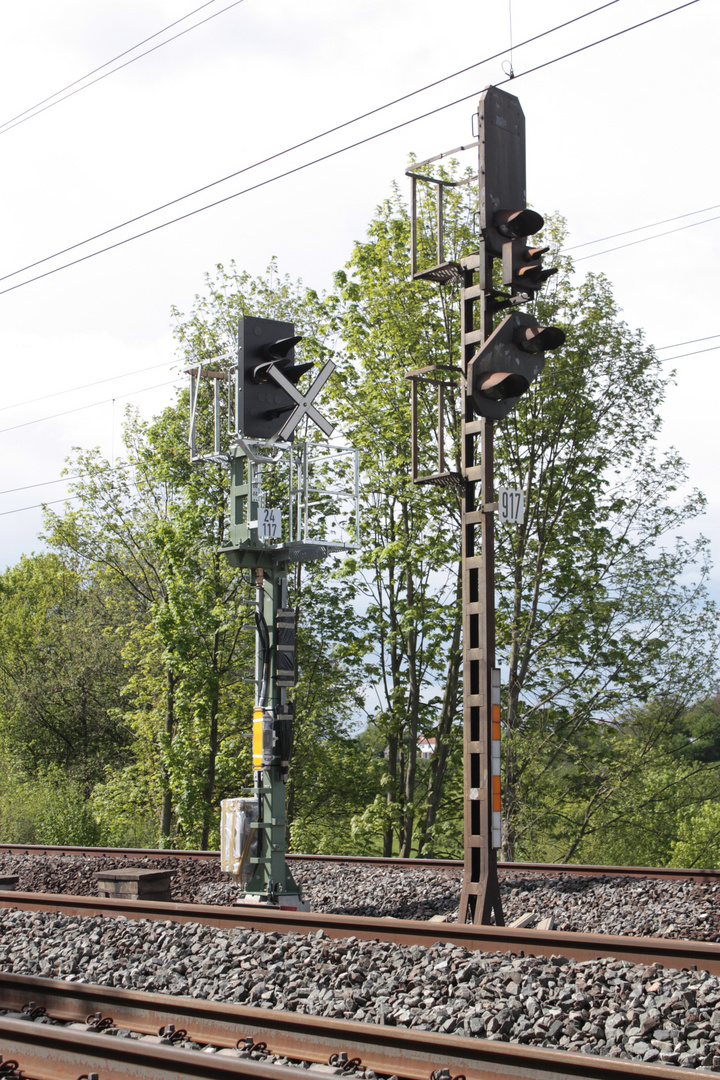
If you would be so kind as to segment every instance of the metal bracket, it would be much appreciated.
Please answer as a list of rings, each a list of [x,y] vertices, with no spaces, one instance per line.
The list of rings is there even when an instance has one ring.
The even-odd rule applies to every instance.
[[[444,210],[443,201],[444,189],[464,186],[478,179],[477,174],[459,181],[449,181],[427,175],[416,171],[424,166],[433,163],[453,154],[478,147],[478,141],[436,155],[418,163],[404,174],[411,179],[411,272],[412,280],[422,279],[435,281],[441,284],[451,284],[458,283],[463,279],[459,262],[445,260],[444,249]],[[417,181],[436,185],[436,226],[437,230],[436,251],[437,265],[418,271],[417,218]]]
[[[444,365],[432,365],[406,372],[405,377],[411,381],[411,460],[412,482],[419,485],[431,485],[460,490],[462,486],[462,475],[446,468],[444,449],[444,402],[446,389],[457,390],[457,383],[449,380],[436,379],[427,377],[430,373],[437,371],[446,371],[455,376],[460,376],[459,368]],[[418,428],[417,421],[418,383],[437,387],[437,413],[438,459],[437,472],[418,477]]]
[[[239,436],[236,444],[250,461],[256,464],[274,464],[291,448],[291,444],[287,442],[276,440],[261,442],[266,453],[260,452],[261,440],[248,440]]]
[[[224,355],[218,355],[209,359],[199,360],[185,368],[186,373],[190,375],[190,417],[188,441],[192,462],[203,460],[226,463],[229,456],[221,450],[220,399],[220,382],[226,381],[229,394],[230,376],[229,370],[219,369],[205,369],[205,365],[221,363],[230,359]],[[213,380],[213,451],[206,453],[198,453],[196,435],[197,410],[202,379]]]

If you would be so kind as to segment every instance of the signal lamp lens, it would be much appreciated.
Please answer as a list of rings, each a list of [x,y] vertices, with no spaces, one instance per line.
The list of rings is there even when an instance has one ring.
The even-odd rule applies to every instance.
[[[524,351],[532,354],[536,354],[558,348],[565,342],[566,336],[563,331],[555,327],[538,327],[526,326],[519,329],[515,338],[517,345]]]
[[[285,377],[293,384],[297,385],[302,375],[314,367],[314,361],[308,361],[303,363],[297,364],[287,367],[280,365],[280,369]]]
[[[302,336],[294,336],[281,339],[271,343],[265,344],[263,348],[264,355],[273,360],[278,361],[285,359],[290,351],[302,340]]]
[[[518,397],[525,393],[529,386],[529,382],[522,376],[516,373],[498,372],[492,372],[481,376],[478,389],[486,397],[499,401]]]
[[[501,234],[509,238],[514,239],[533,235],[542,229],[544,221],[541,215],[534,211],[526,208],[521,210],[500,210],[495,213],[493,219],[493,224]]]

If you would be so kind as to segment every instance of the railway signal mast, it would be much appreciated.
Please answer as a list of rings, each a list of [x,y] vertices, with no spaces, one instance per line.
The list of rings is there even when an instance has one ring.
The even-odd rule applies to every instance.
[[[256,854],[248,856],[253,871],[245,889],[244,902],[270,903],[296,909],[304,907],[300,890],[286,862],[285,788],[292,743],[294,707],[287,694],[296,682],[295,643],[295,612],[288,601],[288,572],[292,563],[314,561],[354,545],[313,534],[313,506],[321,501],[324,514],[335,499],[354,506],[356,539],[359,531],[358,452],[346,447],[320,448],[314,455],[308,441],[293,443],[297,428],[307,418],[329,438],[334,427],[318,410],[313,402],[336,366],[328,360],[303,393],[297,386],[314,362],[296,363],[295,348],[302,340],[291,323],[243,315],[239,322],[237,357],[215,357],[190,366],[190,448],[192,461],[209,461],[230,467],[229,543],[221,549],[231,566],[250,571],[254,578],[256,635],[253,728],[253,792],[257,802],[256,820],[250,825],[257,839]],[[286,518],[276,504],[282,495],[271,496],[264,488],[264,474],[272,472],[275,490],[285,491],[287,506]],[[212,422],[201,415],[208,379],[212,384]],[[206,431],[212,430],[212,450],[200,453],[197,445]],[[286,481],[278,483],[278,470],[287,466]],[[312,467],[318,461],[319,488]]]
[[[521,520],[522,492],[504,491],[500,502],[495,500],[493,473],[493,424],[507,416],[543,369],[545,351],[561,346],[566,336],[559,328],[540,326],[534,316],[517,308],[532,299],[555,269],[542,267],[542,257],[548,249],[529,247],[529,238],[542,228],[544,219],[526,204],[525,120],[518,98],[491,86],[481,96],[477,116],[478,175],[469,181],[451,182],[423,174],[420,170],[447,156],[446,152],[414,166],[408,173],[412,181],[412,278],[460,285],[461,317],[461,352],[459,376],[462,423],[462,463],[460,475],[446,470],[443,452],[442,395],[457,383],[435,375],[431,367],[412,372],[413,478],[416,482],[459,488],[461,499],[463,613],[464,848],[464,872],[459,922],[504,925],[497,873],[497,853],[502,843],[500,772],[500,672],[495,659],[494,523],[498,511],[504,520]],[[454,262],[445,260],[443,248],[443,189],[477,180],[479,191],[479,250]],[[439,460],[436,474],[417,475],[417,394],[422,383],[438,388]],[[429,268],[418,268],[417,233],[417,182],[435,185],[437,197],[437,262]],[[495,259],[501,262],[503,289],[494,286]],[[509,311],[494,329],[492,319],[505,309]]]

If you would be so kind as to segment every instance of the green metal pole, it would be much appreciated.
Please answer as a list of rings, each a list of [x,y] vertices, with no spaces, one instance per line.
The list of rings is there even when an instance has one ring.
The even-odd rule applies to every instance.
[[[278,685],[277,640],[277,612],[288,607],[287,586],[288,563],[274,559],[273,547],[263,543],[247,522],[257,522],[259,509],[251,478],[250,463],[242,451],[237,451],[231,467],[231,542],[234,550],[228,552],[232,565],[249,568],[255,575],[256,600],[255,701],[253,721],[253,776],[259,811],[256,826],[258,835],[257,854],[250,859],[254,872],[245,889],[246,895],[254,899],[282,904],[285,899],[291,907],[301,905],[301,891],[292,876],[286,862],[286,787],[281,749],[287,750],[281,737],[282,718],[288,716],[287,689]]]

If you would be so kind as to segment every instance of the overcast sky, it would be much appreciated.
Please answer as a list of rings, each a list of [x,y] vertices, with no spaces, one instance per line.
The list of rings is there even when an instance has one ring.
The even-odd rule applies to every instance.
[[[0,458],[0,568],[39,548],[40,502],[61,500],[66,488],[57,480],[72,446],[99,447],[108,456],[118,452],[123,409],[132,402],[148,417],[168,403],[177,369],[170,308],[188,310],[207,270],[231,260],[256,275],[277,255],[280,269],[318,289],[326,288],[395,180],[408,190],[404,172],[411,151],[422,159],[472,140],[471,117],[483,87],[504,81],[512,64],[516,79],[504,86],[519,97],[527,119],[528,199],[540,212],[565,214],[573,245],[648,225],[646,230],[576,250],[577,270],[607,273],[626,321],[675,362],[678,382],[666,405],[665,444],[674,444],[689,464],[690,480],[710,497],[703,525],[720,565],[720,474],[716,466],[718,359],[720,337],[688,346],[679,343],[719,333],[715,314],[720,277],[715,256],[719,232],[717,59],[720,3],[703,0],[562,60],[557,58],[677,7],[683,0],[621,0],[523,47],[522,42],[601,5],[599,0],[457,0],[445,6],[426,0],[212,0],[186,20],[194,0],[122,0],[114,5],[90,0],[26,0],[3,7],[0,40],[0,145],[3,163],[0,214]],[[268,179],[264,186],[102,254],[14,289],[29,278]],[[472,70],[258,168],[252,164],[471,65]],[[88,245],[18,274],[20,269],[244,168],[249,171]],[[27,110],[127,50],[120,69],[33,116]],[[274,176],[403,123],[398,129],[282,179]],[[464,97],[468,99],[421,120],[416,117]],[[176,20],[183,20],[137,49],[132,48]],[[133,58],[186,29],[175,41]],[[660,233],[665,236],[611,250]]]

